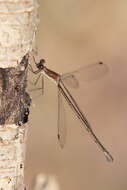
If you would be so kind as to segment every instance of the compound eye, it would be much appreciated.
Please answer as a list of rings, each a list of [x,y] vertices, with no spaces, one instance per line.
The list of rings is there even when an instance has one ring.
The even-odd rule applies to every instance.
[[[45,62],[45,60],[43,59],[41,59],[40,62],[43,66]]]
[[[39,69],[43,69],[44,67],[45,60],[43,59],[42,58],[38,64],[38,67]]]

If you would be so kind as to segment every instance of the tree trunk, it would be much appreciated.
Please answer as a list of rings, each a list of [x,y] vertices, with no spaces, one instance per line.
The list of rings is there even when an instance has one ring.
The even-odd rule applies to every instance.
[[[26,84],[28,65],[28,53],[34,49],[35,41],[35,37],[37,18],[37,9],[38,5],[37,0],[0,0],[0,106],[0,169],[0,190],[25,190],[24,181],[24,170],[25,148],[25,143],[27,136],[27,123],[28,119],[30,102],[31,102],[30,98],[26,91]]]

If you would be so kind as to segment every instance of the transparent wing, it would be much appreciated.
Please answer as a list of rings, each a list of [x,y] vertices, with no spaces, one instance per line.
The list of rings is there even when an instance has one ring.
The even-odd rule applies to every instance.
[[[44,79],[42,75],[41,77],[41,86],[40,87],[36,87],[35,88],[35,83],[33,83],[30,81],[28,82],[32,84],[30,85],[33,85],[34,87],[33,89],[33,87],[27,90],[30,92],[39,91],[40,91],[42,96],[44,93]],[[36,81],[35,80],[35,82],[36,82]]]
[[[60,81],[59,87],[61,91],[61,93],[67,102],[68,104],[74,112],[77,117],[81,122],[89,134],[92,138],[93,140],[101,150],[104,154],[107,160],[107,161],[111,162],[113,161],[113,157],[111,155],[107,150],[102,144],[93,131],[89,123],[81,110],[78,105],[76,101],[73,97],[70,92],[66,87],[62,81]]]
[[[58,124],[57,122],[58,130],[58,135],[57,133],[58,137],[58,140],[61,148],[63,148],[65,144],[66,137],[66,133],[65,120],[65,113],[64,106],[62,101],[62,97],[60,88],[58,88]]]
[[[97,63],[88,65],[81,68],[77,70],[70,73],[65,74],[61,77],[63,82],[67,85],[72,88],[78,88],[79,86],[79,82],[82,81],[89,81],[98,79],[104,76],[106,75],[104,74],[107,74],[109,70],[107,65],[101,62],[99,62]]]
[[[66,85],[71,87],[72,88],[78,88],[79,86],[79,82],[73,73],[69,73],[62,75],[62,77],[61,78],[64,83],[66,83]]]
[[[39,97],[39,96],[44,94],[44,78],[41,73],[38,73],[36,76],[33,72],[33,69],[31,65],[29,65],[28,71],[29,69],[28,76],[28,84],[27,88],[33,98],[36,94],[37,97]]]

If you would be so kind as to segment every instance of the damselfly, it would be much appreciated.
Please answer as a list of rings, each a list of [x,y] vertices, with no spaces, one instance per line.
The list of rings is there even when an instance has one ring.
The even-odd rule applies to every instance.
[[[77,88],[79,84],[77,78],[76,80],[76,75],[79,75],[84,72],[84,69],[80,70],[80,73],[77,71],[72,72],[74,73],[61,75],[49,69],[44,65],[45,61],[44,59],[41,59],[39,63],[36,63],[35,59],[34,59],[37,69],[35,72],[32,67],[33,66],[30,66],[30,70],[34,73],[36,74],[40,73],[35,83],[37,83],[37,82],[42,75],[53,81],[58,88],[58,138],[61,148],[63,148],[65,141],[64,126],[61,109],[62,107],[62,96],[63,96],[68,104],[74,112],[77,117],[90,135],[94,141],[98,146],[104,154],[107,160],[107,161],[111,162],[113,161],[113,157],[111,155],[103,145],[94,133],[89,123],[83,113],[79,107],[77,103],[71,94],[69,90],[66,86],[66,84],[74,88]],[[97,73],[102,70],[105,72],[107,72],[105,64],[102,63],[104,62],[100,62],[92,66],[96,66],[95,69],[96,67],[95,77],[93,74],[93,79],[94,77],[96,78]],[[85,75],[85,74],[81,76],[87,77]],[[88,71],[89,69],[89,65],[87,69]]]

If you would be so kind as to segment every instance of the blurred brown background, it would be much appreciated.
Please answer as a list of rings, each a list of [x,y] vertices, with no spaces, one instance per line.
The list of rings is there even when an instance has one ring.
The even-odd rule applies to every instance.
[[[31,109],[29,136],[27,144],[27,157],[25,175],[25,180],[28,187],[36,174],[41,172],[48,175],[55,175],[60,185],[60,190],[92,190],[127,190],[127,144],[126,140],[127,130],[127,39],[127,1],[111,0],[61,0],[63,1],[55,0],[41,0],[39,9],[40,23],[38,29],[37,40],[39,55],[40,58],[45,58],[47,62],[47,67],[60,73],[70,72],[83,66],[91,64],[101,60],[109,67],[109,72],[103,77],[94,81],[87,81],[81,84],[81,88],[75,94],[76,99],[90,122],[95,132],[101,141],[112,154],[114,158],[114,163],[107,163],[102,153],[91,139],[71,110],[68,105],[64,101],[65,112],[66,112],[67,140],[64,150],[60,149],[57,139],[57,90],[54,84],[45,79],[45,92],[44,96],[33,99],[33,105]]]

